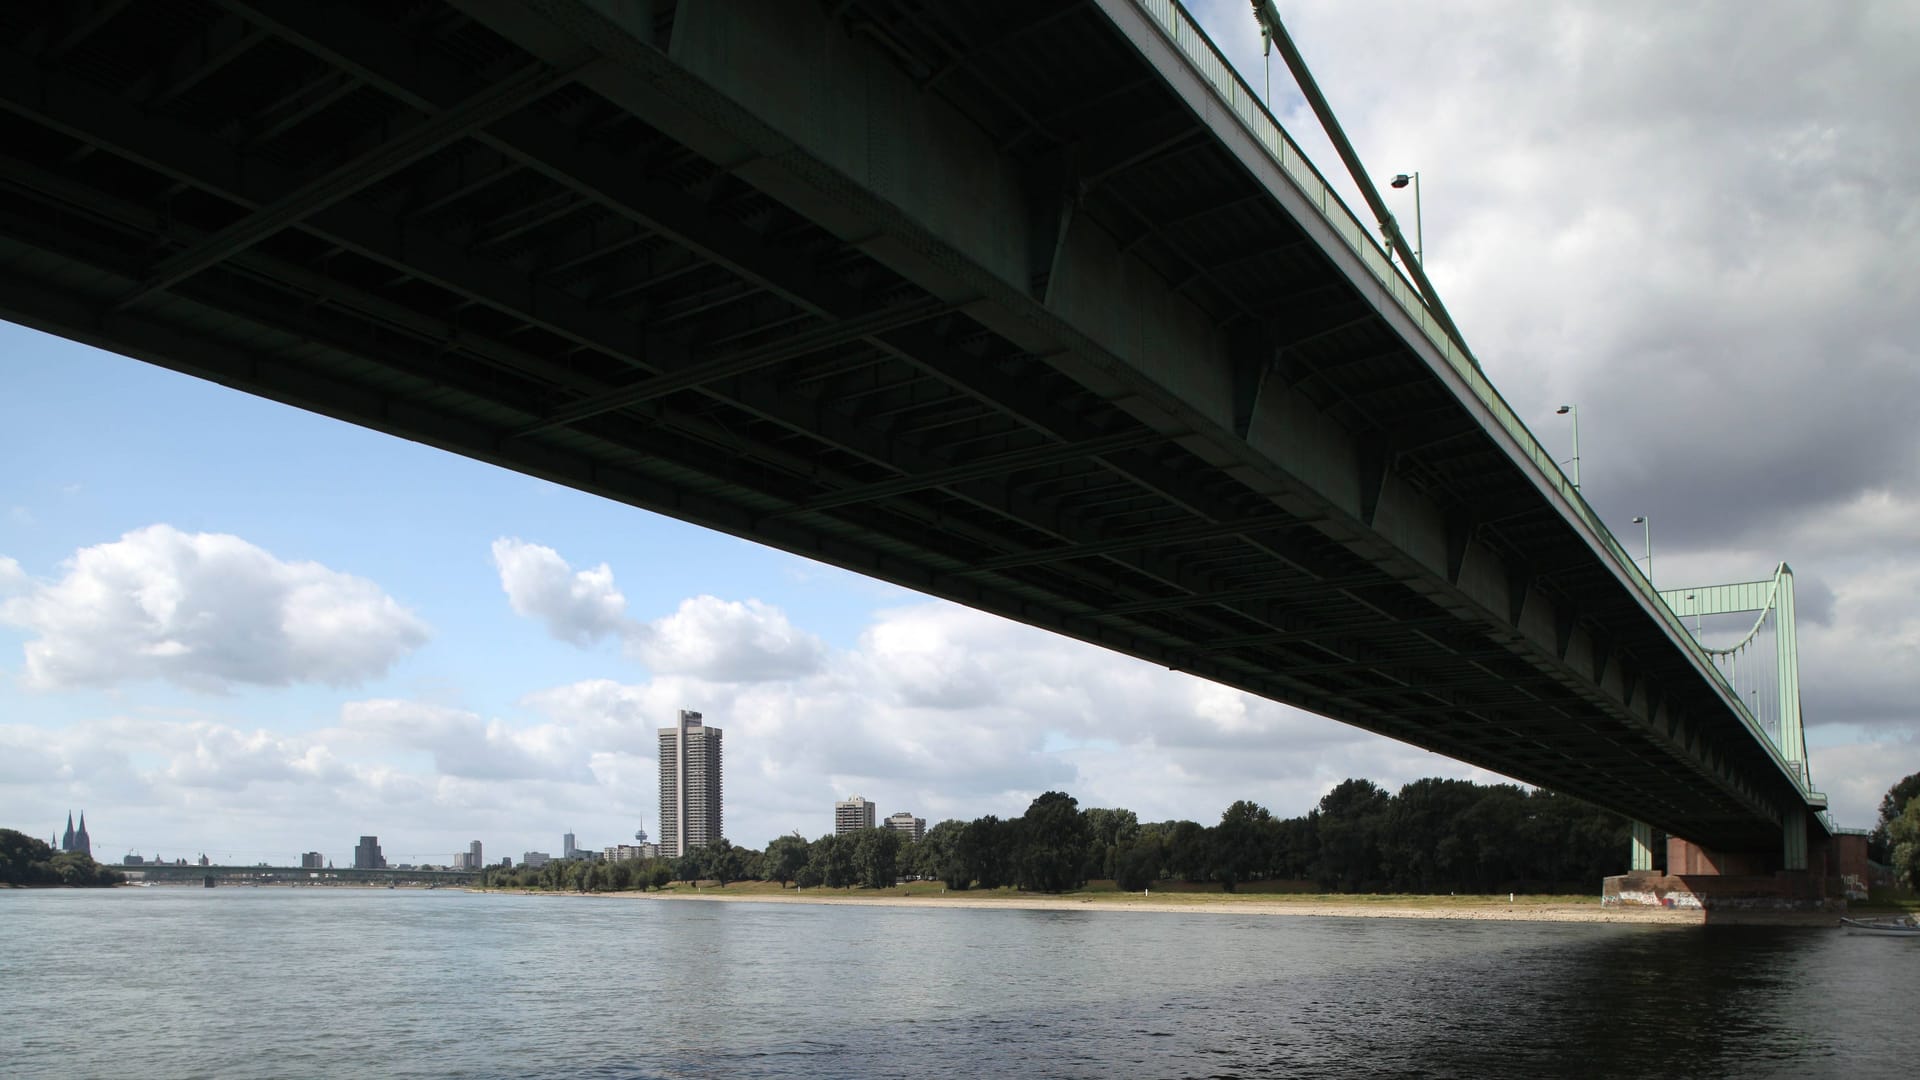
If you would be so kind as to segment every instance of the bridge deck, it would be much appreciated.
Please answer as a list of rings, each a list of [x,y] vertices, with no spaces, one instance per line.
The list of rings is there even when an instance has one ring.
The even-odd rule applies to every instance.
[[[196,3],[7,5],[0,15],[0,315],[51,332],[869,574],[1277,699],[1626,812],[1703,843],[1770,847],[1799,793],[1643,592],[1317,213],[1258,164],[1173,42],[1156,39],[1148,4],[1010,0],[931,5],[886,1],[620,4],[652,16],[615,23],[594,3]]]

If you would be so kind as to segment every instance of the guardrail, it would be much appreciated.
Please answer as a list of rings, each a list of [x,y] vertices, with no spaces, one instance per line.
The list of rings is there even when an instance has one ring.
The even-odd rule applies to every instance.
[[[1449,335],[1414,286],[1399,271],[1386,252],[1324,178],[1178,0],[1131,0],[1188,60],[1229,110],[1281,168],[1282,172],[1330,224],[1393,301],[1407,313],[1480,402],[1571,510],[1601,541],[1652,610],[1693,655],[1696,665],[1721,685],[1725,702],[1804,794],[1811,794],[1810,777],[1793,767],[1639,567],[1561,469],[1558,460],[1545,450],[1493,385],[1464,343]]]

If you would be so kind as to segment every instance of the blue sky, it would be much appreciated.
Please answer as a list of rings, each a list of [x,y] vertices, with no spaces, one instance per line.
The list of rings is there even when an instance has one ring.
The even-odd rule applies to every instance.
[[[84,808],[99,852],[284,859],[313,848],[345,860],[358,834],[379,833],[391,854],[444,858],[479,837],[492,857],[557,848],[562,830],[598,847],[657,826],[652,730],[690,707],[727,731],[727,833],[741,844],[830,829],[832,800],[856,793],[930,819],[1016,813],[1049,787],[1153,817],[1211,820],[1235,797],[1296,815],[1347,775],[1394,785],[1426,775],[1487,776],[1388,740],[737,540],[17,328],[0,325],[0,605],[0,825],[44,835]],[[1920,153],[1902,103],[1920,96],[1916,15],[1892,4],[1840,11],[1771,3],[1642,19],[1629,37],[1611,5],[1486,2],[1471,21],[1408,4],[1390,19],[1356,18],[1348,4],[1304,0],[1281,7],[1362,156],[1386,173],[1422,170],[1428,269],[1501,390],[1549,446],[1566,445],[1557,403],[1580,404],[1584,493],[1635,551],[1638,513],[1652,516],[1661,585],[1753,580],[1786,558],[1800,574],[1804,689],[1815,778],[1846,825],[1866,825],[1888,784],[1920,768],[1920,388],[1920,286],[1909,257],[1920,235]],[[1261,84],[1258,38],[1242,0],[1195,7],[1255,87]],[[1280,95],[1277,112],[1324,171],[1350,190],[1296,97]],[[299,635],[274,631],[289,611],[306,615]]]

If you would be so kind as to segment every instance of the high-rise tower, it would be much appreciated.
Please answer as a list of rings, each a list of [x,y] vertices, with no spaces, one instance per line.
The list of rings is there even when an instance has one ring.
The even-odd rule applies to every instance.
[[[676,726],[659,729],[661,855],[676,858],[693,849],[722,838],[722,782],[721,729],[702,724],[702,713],[681,709]]]
[[[855,793],[850,799],[837,801],[835,805],[835,835],[843,835],[857,832],[875,827],[876,808],[874,803]]]

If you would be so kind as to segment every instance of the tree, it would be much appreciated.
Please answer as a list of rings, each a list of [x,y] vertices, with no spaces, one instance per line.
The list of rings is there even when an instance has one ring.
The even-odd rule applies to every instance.
[[[746,853],[736,847],[724,837],[712,841],[700,850],[705,877],[717,880],[722,887],[730,882],[743,880],[745,872]]]
[[[1351,892],[1376,884],[1380,876],[1379,840],[1390,799],[1387,793],[1365,779],[1348,779],[1322,798],[1315,812],[1320,845],[1315,876],[1323,887]]]
[[[76,887],[109,887],[123,883],[125,879],[121,873],[97,863],[89,856],[76,852],[56,852],[46,843],[12,829],[0,829],[0,883],[19,885],[64,885]]]
[[[1903,882],[1907,888],[1920,890],[1920,798],[1909,797],[1900,816],[1889,823],[1887,827],[1896,882]]]
[[[1181,820],[1165,826],[1165,868],[1170,876],[1192,883],[1206,880],[1208,869],[1208,841],[1205,829],[1196,822]]]
[[[864,829],[853,835],[854,845],[853,861],[858,880],[868,887],[877,889],[891,887],[898,878],[896,862],[900,844],[900,834],[889,828],[876,827]]]
[[[857,882],[855,863],[855,845],[853,837],[827,834],[814,841],[810,847],[809,867],[814,871],[808,877],[830,888],[847,888]]]
[[[1891,861],[1892,845],[1890,830],[1892,823],[1901,817],[1907,805],[1920,795],[1920,773],[1914,773],[1895,783],[1883,797],[1879,810],[1878,818],[1869,838],[1870,857],[1881,862]]]
[[[986,815],[967,824],[957,838],[955,863],[945,880],[950,888],[965,889],[973,882],[983,889],[996,889],[1007,881],[1007,851],[1005,845],[1010,823],[1003,822],[994,815]]]
[[[930,827],[921,840],[914,845],[913,872],[925,878],[941,880],[950,888],[965,889],[966,883],[955,884],[953,879],[959,872],[957,850],[959,838],[965,827],[965,823],[949,818]]]
[[[675,878],[680,881],[695,882],[709,876],[707,864],[707,856],[703,847],[688,848],[675,862],[674,867]]]
[[[1235,801],[1223,814],[1221,822],[1211,832],[1208,843],[1212,876],[1220,881],[1225,891],[1234,891],[1237,883],[1266,876],[1272,839],[1272,816],[1268,810],[1250,801]]]
[[[764,871],[768,879],[780,882],[784,886],[793,880],[809,859],[809,843],[797,832],[790,835],[778,837],[768,844],[765,855]]]
[[[1090,808],[1083,811],[1090,833],[1088,853],[1082,872],[1082,878],[1115,878],[1117,874],[1116,865],[1119,852],[1133,843],[1141,831],[1136,813],[1124,809]]]
[[[1085,883],[1081,874],[1091,831],[1074,798],[1062,792],[1047,792],[1036,798],[1020,820],[1015,870],[1019,887],[1035,891],[1061,892]]]
[[[1121,849],[1115,859],[1115,872],[1114,879],[1118,888],[1128,891],[1148,889],[1157,878],[1160,861],[1160,854],[1156,841],[1144,838],[1136,838],[1133,842]]]

